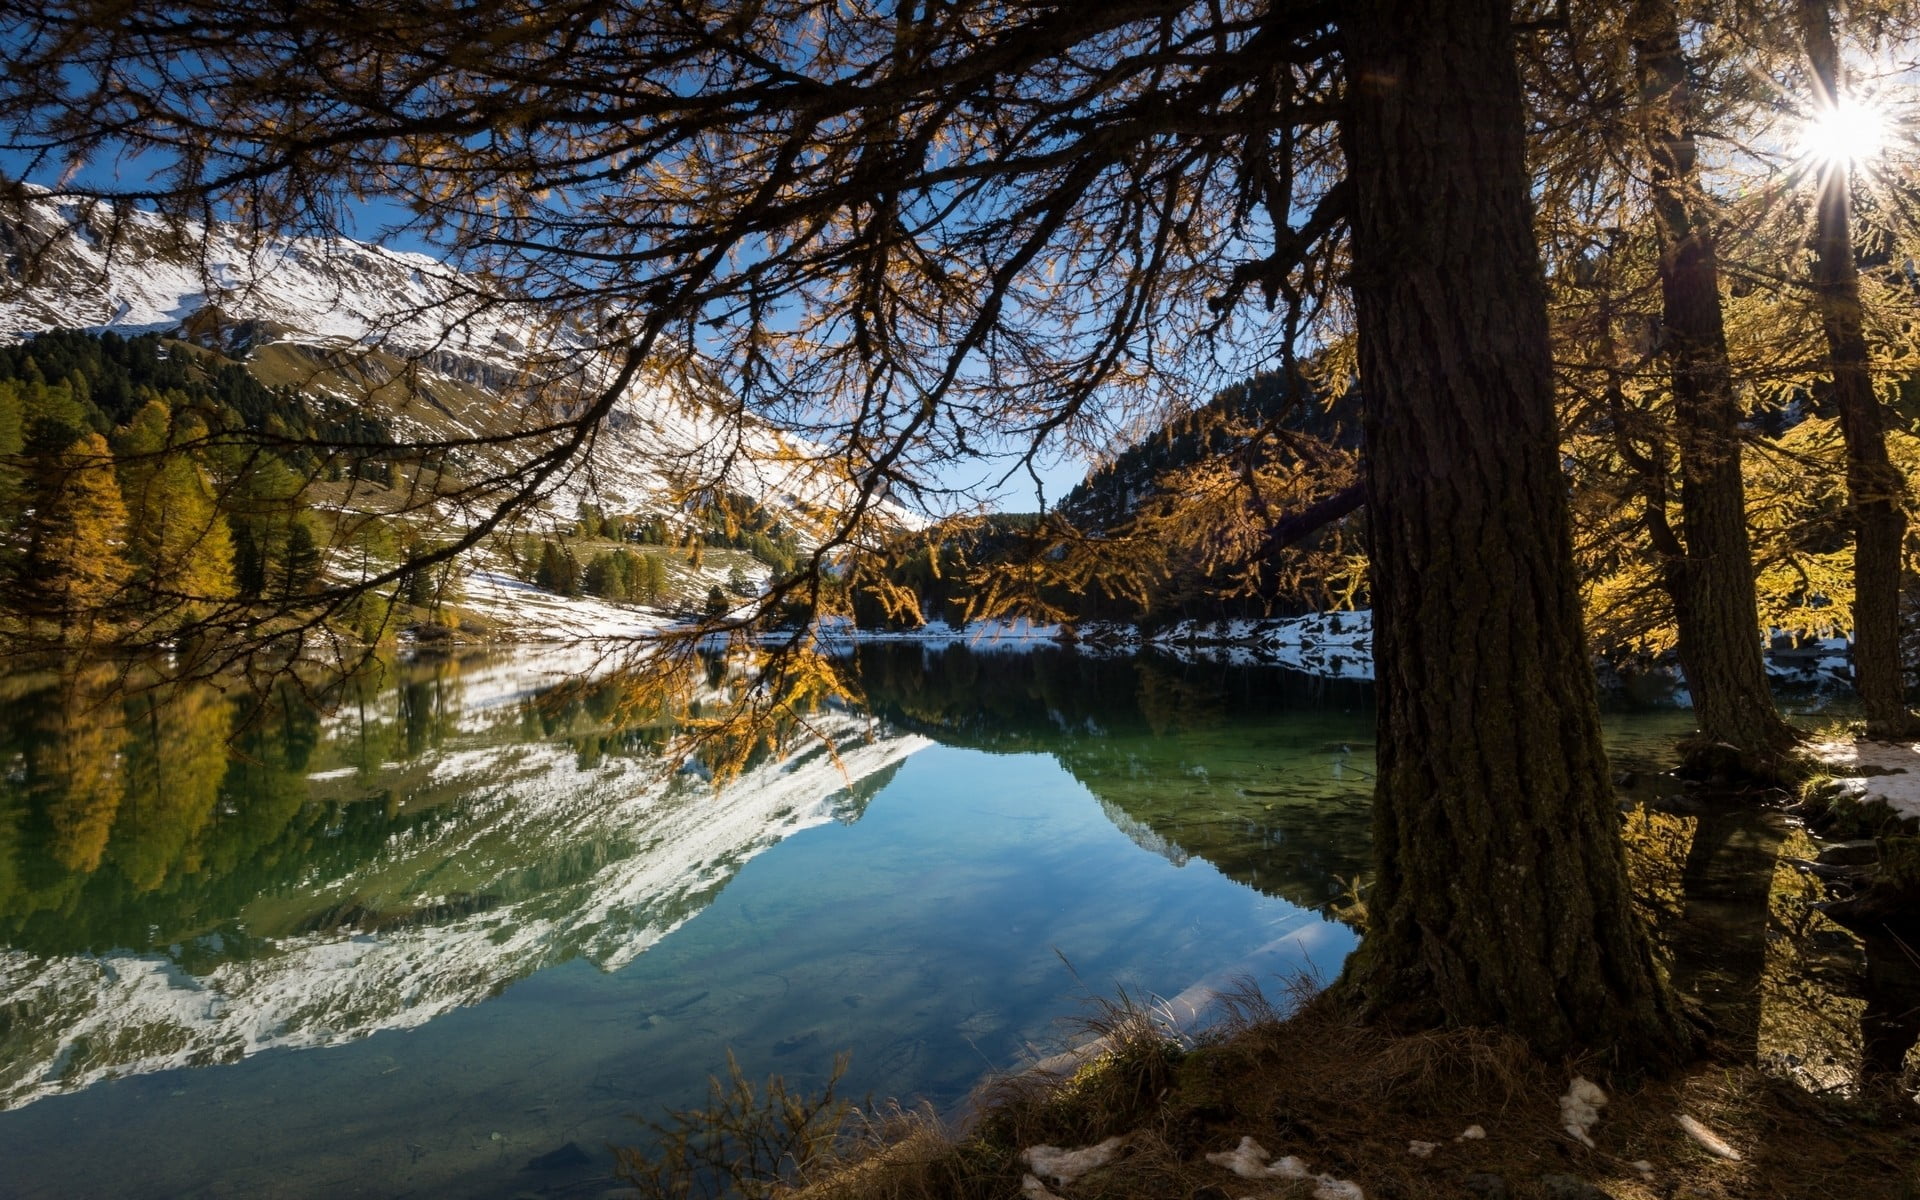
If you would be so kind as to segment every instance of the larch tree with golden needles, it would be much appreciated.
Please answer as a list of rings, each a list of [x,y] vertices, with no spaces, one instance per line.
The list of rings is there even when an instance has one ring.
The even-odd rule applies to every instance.
[[[929,494],[939,465],[990,444],[1028,454],[1060,441],[1093,448],[1178,394],[1288,360],[1318,296],[1352,315],[1362,394],[1381,731],[1372,925],[1344,990],[1363,1010],[1412,1022],[1504,1022],[1546,1053],[1602,1047],[1624,1061],[1667,1062],[1687,1048],[1683,1024],[1630,906],[1570,552],[1540,260],[1533,243],[1515,12],[1506,0],[986,2],[559,3],[555,4],[79,3],[9,17],[0,33],[0,126],[10,147],[50,168],[139,148],[165,156],[160,178],[103,190],[182,215],[237,217],[272,232],[333,232],[356,196],[404,203],[413,227],[513,302],[536,304],[593,340],[588,390],[495,511],[437,554],[464,550],[555,477],[630,383],[645,372],[697,365],[728,412],[760,414],[807,435],[846,488],[817,551],[761,604],[827,597],[825,563],[873,542],[883,499]],[[747,698],[801,728],[823,671],[792,657]]]
[[[1866,712],[1868,737],[1908,740],[1920,734],[1920,721],[1908,707],[1901,651],[1901,590],[1905,561],[1907,480],[1888,454],[1888,419],[1874,379],[1853,236],[1853,155],[1844,147],[1827,147],[1813,158],[1814,217],[1812,287],[1826,345],[1831,394],[1845,445],[1848,507],[1854,540],[1852,624],[1855,686]],[[1804,43],[1814,122],[1848,120],[1847,72],[1837,46],[1831,0],[1799,0],[1798,25]]]
[[[126,513],[107,442],[98,434],[87,434],[65,450],[35,456],[30,478],[30,507],[24,532],[25,552],[19,565],[15,592],[19,610],[29,623],[52,627],[60,645],[97,642],[122,610],[125,588],[131,569],[126,556]]]
[[[1762,657],[1742,464],[1741,408],[1729,357],[1721,301],[1720,267],[1712,201],[1703,184],[1698,159],[1698,113],[1675,0],[1636,0],[1628,25],[1639,89],[1653,216],[1659,234],[1662,356],[1670,369],[1685,554],[1677,564],[1674,597],[1680,654],[1705,742],[1730,748],[1741,763],[1767,772],[1772,759],[1794,743],[1795,736],[1774,705]]]
[[[141,408],[117,439],[122,493],[129,510],[129,556],[134,567],[134,598],[144,622],[159,630],[187,620],[233,598],[233,539],[226,515],[219,510],[206,475],[184,446],[205,431],[177,430],[167,406],[156,398]]]
[[[1789,0],[1725,11],[1658,0],[1581,7],[1530,80],[1544,102],[1537,122],[1544,238],[1553,261],[1558,351],[1594,633],[1610,653],[1677,648],[1699,711],[1706,757],[1720,744],[1762,767],[1776,757],[1777,718],[1755,665],[1759,631],[1773,628],[1808,637],[1855,631],[1855,680],[1876,731],[1896,729],[1905,711],[1898,650],[1906,434],[1888,422],[1880,396],[1914,366],[1910,285],[1888,261],[1905,222],[1898,167],[1835,159],[1844,144],[1857,152],[1863,125],[1847,118],[1814,60],[1842,69],[1825,5]],[[1853,6],[1849,20],[1884,44],[1897,40],[1903,4]],[[1851,208],[1855,175],[1890,183]],[[1747,620],[1743,580],[1754,579],[1759,621]],[[1853,225],[1869,240],[1852,245]]]

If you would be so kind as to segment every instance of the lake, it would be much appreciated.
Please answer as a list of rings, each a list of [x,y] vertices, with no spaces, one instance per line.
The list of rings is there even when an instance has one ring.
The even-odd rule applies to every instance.
[[[612,688],[557,688],[580,662],[558,652],[415,663],[355,681],[317,710],[287,695],[259,716],[252,699],[197,686],[122,698],[103,680],[64,686],[12,680],[0,718],[0,1191],[10,1196],[575,1196],[614,1188],[608,1145],[645,1142],[635,1117],[699,1103],[730,1052],[749,1076],[817,1087],[846,1051],[845,1092],[957,1110],[979,1080],[1070,1045],[1090,997],[1166,997],[1246,972],[1276,992],[1290,976],[1333,978],[1356,935],[1332,915],[1366,869],[1373,730],[1370,686],[1263,666],[884,644],[858,655],[870,711],[824,714],[836,747],[758,763],[723,790],[659,760],[665,730],[619,727]],[[1649,712],[1609,720],[1616,754],[1652,756],[1688,725],[1685,713]]]

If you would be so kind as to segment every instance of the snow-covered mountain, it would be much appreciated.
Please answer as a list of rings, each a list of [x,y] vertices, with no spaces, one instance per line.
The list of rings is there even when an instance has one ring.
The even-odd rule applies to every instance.
[[[411,399],[375,401],[400,437],[432,438],[504,433],[550,420],[611,376],[611,362],[581,330],[529,307],[504,302],[480,278],[459,273],[430,257],[341,239],[283,238],[252,240],[227,225],[170,224],[150,211],[83,207],[40,194],[0,210],[0,336],[17,337],[53,328],[178,335],[272,367],[307,389],[358,401],[405,373]],[[819,447],[759,422],[735,422],[723,411],[727,398],[686,374],[662,370],[629,385],[593,442],[542,503],[548,511],[567,518],[583,498],[617,512],[660,512],[675,489],[705,483],[749,496],[777,511],[803,514],[832,507],[847,485],[823,465]],[[511,464],[502,450],[488,466]]]

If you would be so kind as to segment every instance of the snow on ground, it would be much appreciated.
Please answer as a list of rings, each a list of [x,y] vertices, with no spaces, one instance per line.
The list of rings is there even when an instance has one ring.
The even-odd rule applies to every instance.
[[[1899,817],[1920,820],[1920,744],[1863,741],[1824,742],[1808,746],[1808,752],[1817,760],[1825,763],[1843,789],[1862,803],[1881,802]]]
[[[1322,678],[1373,681],[1371,611],[1356,610],[1308,614],[1290,618],[1184,621],[1150,631],[1119,622],[1090,622],[1074,626],[1013,618],[954,625],[938,620],[907,630],[859,630],[848,617],[822,618],[812,631],[822,649],[842,652],[862,643],[909,643],[937,649],[960,644],[976,650],[1022,652],[1052,645],[1071,645],[1086,653],[1130,655],[1146,648],[1185,661],[1222,662],[1231,665],[1274,665]],[[466,607],[507,627],[518,640],[602,643],[656,632],[682,623],[665,614],[583,598],[570,599],[547,593],[499,571],[477,570],[468,579]],[[1779,646],[1768,653],[1768,670],[1777,683],[1822,688],[1850,686],[1849,643],[1844,637]],[[699,586],[720,582],[726,571],[710,565],[699,576]],[[1682,708],[1692,706],[1685,687],[1676,686],[1666,699]],[[733,615],[744,615],[751,602],[742,600]],[[1916,805],[1920,805],[1920,783],[1915,783]]]
[[[1851,641],[1843,636],[1798,641],[1787,631],[1773,630],[1764,662],[1767,672],[1775,682],[1792,686],[1817,687],[1851,687]]]
[[[1225,658],[1234,664],[1269,663],[1324,678],[1373,680],[1371,610],[1315,613],[1288,619],[1239,619],[1210,622],[1185,621],[1152,633],[1146,641],[1158,650],[1181,657]]]
[[[980,650],[1025,651],[1048,645],[1068,644],[1092,654],[1132,654],[1144,647],[1184,660],[1202,659],[1236,665],[1274,664],[1321,677],[1372,680],[1370,611],[1313,614],[1299,618],[1210,622],[1186,621],[1148,633],[1130,625],[1108,622],[1089,623],[1077,627],[1040,623],[1020,618],[974,622],[958,628],[938,620],[910,630],[861,630],[845,617],[825,619],[815,624],[815,636],[825,649],[844,649],[860,643],[885,642],[915,643],[934,648],[960,644]]]
[[[1149,640],[1154,644],[1247,645],[1267,649],[1308,649],[1340,647],[1366,655],[1372,636],[1370,609],[1310,614],[1295,618],[1273,619],[1237,619],[1208,622],[1186,620],[1151,633]]]
[[[172,224],[154,212],[122,208],[111,249],[95,233],[109,215],[30,187],[28,201],[6,214],[17,239],[41,249],[31,287],[0,277],[0,338],[18,338],[51,328],[176,335],[211,308],[227,323],[259,322],[253,337],[338,351],[373,349],[408,358],[426,380],[475,383],[511,404],[551,383],[592,391],[617,379],[621,360],[577,313],[564,315],[500,297],[491,282],[429,257],[340,238],[254,237],[231,225]],[[851,493],[829,450],[759,419],[738,420],[728,399],[687,373],[649,371],[627,385],[590,446],[550,482],[536,506],[565,521],[584,500],[621,512],[672,513],[675,484],[717,484],[779,509],[804,542],[820,533],[806,513],[840,508]],[[405,412],[395,412],[396,434],[427,438],[486,433],[444,411],[430,425]],[[925,519],[883,498],[883,518],[904,527],[919,528]],[[333,383],[320,388],[356,404],[364,398],[359,389]],[[381,374],[389,369],[369,360],[361,368]]]
[[[1075,633],[1080,643],[1084,647],[1121,652],[1131,652],[1138,649],[1143,639],[1143,634],[1137,626],[1119,622],[1086,622],[1075,626]]]
[[[912,630],[865,630],[856,628],[849,618],[828,618],[815,623],[814,632],[818,641],[825,645],[877,642],[907,642],[937,645],[965,644],[976,648],[1021,650],[1062,642],[1063,627],[1059,625],[1038,623],[1022,618],[972,622],[956,628],[944,621],[932,621]]]
[[[465,577],[460,607],[510,629],[518,641],[601,641],[650,635],[673,623],[673,619],[659,612],[608,602],[589,597],[565,597],[536,587],[498,570],[474,570]]]
[[[846,617],[822,618],[812,631],[824,650],[846,650],[861,643],[912,643],[935,649],[961,644],[976,650],[1027,651],[1050,645],[1071,645],[1092,654],[1133,654],[1145,648],[1186,661],[1202,660],[1237,665],[1276,665],[1320,678],[1373,681],[1371,611],[1323,612],[1290,618],[1185,621],[1150,631],[1118,622],[1091,622],[1075,626],[1037,622],[1022,618],[978,621],[959,626],[936,620],[909,630],[863,630]],[[647,635],[683,623],[667,614],[585,598],[567,598],[545,592],[498,570],[476,570],[467,578],[465,607],[508,628],[516,640],[601,643]],[[1770,651],[1767,669],[1777,683],[1816,687],[1850,686],[1847,639],[1831,638]],[[699,586],[720,582],[726,571],[712,565],[699,572]],[[1682,707],[1692,706],[1685,687],[1676,687],[1668,700]],[[1920,782],[1915,783],[1915,815],[1920,815]],[[751,602],[742,600],[734,615],[743,615]]]
[[[17,217],[20,225],[55,250],[45,277],[0,299],[0,329],[15,335],[51,327],[170,332],[208,306],[219,306],[232,318],[265,321],[284,327],[289,338],[324,345],[380,343],[405,352],[453,351],[512,371],[531,357],[561,353],[588,344],[578,332],[527,306],[501,304],[480,283],[425,255],[396,251],[343,239],[250,238],[234,227],[187,222],[176,229],[155,212],[120,209],[119,244],[111,251],[84,236],[62,240],[61,230],[88,227],[81,207],[42,196],[29,201]]]

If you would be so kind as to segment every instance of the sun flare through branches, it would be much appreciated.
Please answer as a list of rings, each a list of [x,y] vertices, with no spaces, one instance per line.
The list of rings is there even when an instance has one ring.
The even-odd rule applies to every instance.
[[[1884,109],[1869,101],[1856,98],[1843,97],[1831,104],[1822,104],[1805,122],[1799,131],[1797,147],[1801,159],[1811,167],[1824,171],[1848,169],[1871,161],[1884,152],[1888,138],[1888,116]]]

